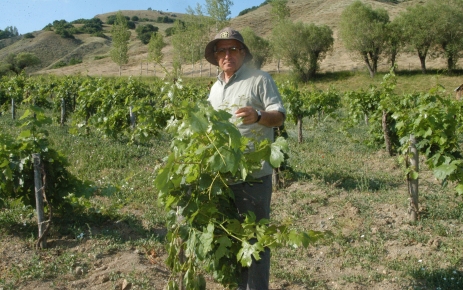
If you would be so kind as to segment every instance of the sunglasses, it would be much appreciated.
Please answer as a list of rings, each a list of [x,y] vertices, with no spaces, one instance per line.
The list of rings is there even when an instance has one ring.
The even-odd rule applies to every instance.
[[[237,55],[239,51],[243,50],[245,48],[232,47],[228,47],[230,48],[221,48],[217,50],[214,52],[217,57],[221,58],[226,56],[227,52],[231,55]]]

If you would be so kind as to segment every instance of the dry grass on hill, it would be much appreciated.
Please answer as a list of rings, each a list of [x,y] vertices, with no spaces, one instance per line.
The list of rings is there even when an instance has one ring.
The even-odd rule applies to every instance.
[[[116,76],[120,73],[118,66],[109,58],[110,40],[84,35],[76,35],[76,40],[64,39],[51,32],[35,32],[36,38],[32,39],[23,39],[6,48],[0,50],[0,60],[10,53],[17,53],[21,51],[30,51],[35,53],[43,60],[39,70],[35,69],[35,73],[65,75],[75,74],[101,76]],[[335,40],[333,51],[322,62],[319,70],[323,72],[330,71],[365,70],[363,63],[355,59],[343,46],[338,34],[338,25],[341,12],[355,0],[288,0],[292,21],[329,25],[333,31]],[[147,62],[147,47],[136,38],[136,32],[132,31],[129,54],[129,63],[123,67],[122,74],[126,76],[155,75],[159,76],[163,75],[160,68],[156,68]],[[270,36],[272,28],[270,16],[270,5],[265,5],[249,13],[232,19],[230,25],[239,30],[245,27],[250,27],[259,35],[266,38]],[[172,18],[182,18],[183,14],[175,12],[162,12],[154,10],[138,10],[134,11],[122,10],[123,14],[130,17],[135,16],[155,20],[160,16],[168,16]],[[375,8],[383,8],[387,10],[392,18],[409,6],[419,2],[416,0],[403,2],[399,4],[392,4],[370,0],[363,0]],[[418,70],[420,65],[417,55],[404,54],[399,56],[398,61],[399,70],[404,69]],[[172,66],[172,49],[169,36],[164,40],[169,44],[164,49],[164,66],[169,70]],[[183,65],[184,73],[188,76],[200,76],[200,63],[193,65]],[[61,61],[67,62],[72,58],[82,59],[83,63],[51,70],[54,63]],[[431,69],[445,68],[445,62],[441,59],[428,59],[427,66]],[[216,70],[203,61],[201,76],[208,76]],[[277,62],[270,62],[262,68],[267,71],[272,72],[277,70]],[[149,22],[159,27],[162,32],[173,24],[168,24]],[[105,22],[108,16],[118,11],[95,15]],[[385,61],[379,64],[379,70],[387,70],[388,66]],[[110,26],[105,24],[105,34],[110,36]],[[279,67],[283,71],[287,71],[288,67],[284,63]]]

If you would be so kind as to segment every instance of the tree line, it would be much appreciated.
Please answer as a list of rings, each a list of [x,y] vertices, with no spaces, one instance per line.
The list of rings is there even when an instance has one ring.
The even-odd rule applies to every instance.
[[[431,0],[408,7],[392,20],[386,9],[374,7],[357,0],[344,9],[340,16],[339,32],[340,40],[351,53],[354,60],[364,63],[372,78],[377,72],[379,61],[387,60],[391,68],[395,67],[401,53],[412,53],[417,55],[420,61],[422,73],[426,73],[426,61],[431,58],[444,58],[447,64],[447,70],[450,74],[456,69],[463,47],[463,0]],[[234,4],[229,0],[207,0],[205,7],[198,4],[193,8],[189,6],[185,17],[180,20],[176,20],[165,36],[159,34],[159,28],[150,24],[141,24],[136,26],[130,18],[119,13],[110,17],[112,25],[111,34],[112,46],[110,56],[119,68],[128,63],[128,46],[131,34],[130,29],[135,29],[138,39],[149,48],[148,60],[162,65],[163,59],[162,48],[167,45],[163,37],[169,37],[173,50],[173,74],[181,74],[183,64],[203,65],[203,52],[211,34],[230,24],[230,7]],[[252,63],[256,68],[260,68],[270,61],[276,61],[279,69],[281,61],[290,68],[291,72],[298,80],[306,82],[315,77],[320,68],[320,64],[333,49],[334,40],[332,28],[326,25],[317,25],[313,23],[293,22],[287,0],[267,0],[271,7],[272,32],[265,38],[258,35],[249,27],[242,29],[243,36],[254,57]],[[80,20],[76,23],[84,24],[79,30],[102,34],[102,20]],[[52,29],[65,36],[73,33],[70,29],[73,25],[63,20],[53,22]]]
[[[355,53],[356,58],[364,62],[372,77],[377,72],[378,62],[382,59],[387,59],[393,68],[396,63],[397,57],[402,53],[415,53],[420,61],[422,73],[426,73],[426,59],[442,57],[446,60],[448,73],[454,71],[463,50],[463,0],[450,0],[446,1],[432,0],[422,4],[411,6],[392,20],[385,9],[381,8],[375,9],[357,0],[346,8],[341,14],[340,31],[341,39],[347,49]]]
[[[3,39],[14,37],[19,35],[19,33],[16,27],[14,26],[7,26],[4,31],[0,29],[0,40]]]
[[[380,60],[387,60],[392,69],[396,66],[398,57],[403,53],[416,54],[420,61],[422,73],[426,73],[426,60],[432,58],[443,58],[447,63],[447,69],[450,74],[455,70],[463,48],[463,0],[450,0],[446,1],[432,0],[408,7],[392,20],[385,8],[375,8],[359,0],[357,0],[344,9],[341,15],[339,30],[340,40],[351,53],[354,60],[365,63],[371,77],[377,73]],[[247,27],[242,30],[244,39],[254,56],[252,63],[255,67],[260,68],[272,59],[278,62],[278,68],[281,60],[299,80],[306,82],[314,77],[319,70],[321,61],[333,50],[334,41],[332,28],[326,25],[317,25],[313,23],[293,22],[287,0],[268,0],[271,7],[272,33],[266,38],[257,35],[252,29]],[[230,24],[230,8],[233,3],[228,0],[207,0],[205,8],[198,4],[195,8],[188,7],[185,21],[173,23],[171,42],[174,49],[173,61],[174,71],[180,72],[182,64],[194,64],[198,62],[202,65],[202,53],[212,33]]]

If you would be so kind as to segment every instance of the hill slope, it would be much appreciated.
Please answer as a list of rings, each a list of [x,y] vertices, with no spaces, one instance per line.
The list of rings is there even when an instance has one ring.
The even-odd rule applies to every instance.
[[[77,35],[75,40],[61,38],[52,32],[39,31],[34,33],[37,37],[33,39],[22,39],[0,49],[0,60],[9,54],[24,51],[35,52],[42,61],[42,65],[28,72],[60,74],[84,74],[100,76],[115,76],[119,74],[118,66],[108,57],[111,44],[111,40],[84,35]],[[343,46],[338,36],[338,28],[341,12],[355,0],[290,0],[288,3],[293,21],[300,21],[305,23],[324,24],[329,26],[333,31],[335,40],[333,52],[327,56],[320,66],[321,71],[360,70],[365,69],[363,63],[355,60]],[[142,44],[136,37],[136,32],[132,31],[129,53],[129,63],[123,67],[122,75],[160,75],[160,70],[147,62],[147,46]],[[270,5],[265,5],[255,10],[231,20],[231,25],[238,30],[248,26],[252,28],[259,36],[266,37],[270,36],[272,28],[270,16]],[[370,0],[362,0],[374,8],[383,8],[387,10],[392,19],[409,5],[418,4],[418,0],[409,1],[393,4]],[[183,17],[178,13],[168,13],[152,10],[138,10],[134,11],[120,11],[125,15],[131,17],[135,15],[142,19],[156,19],[160,16]],[[419,69],[419,58],[414,55],[400,55],[398,61],[399,69]],[[164,50],[164,66],[169,69],[172,64],[172,49],[169,36],[164,40],[169,44]],[[54,69],[50,68],[56,63],[60,61],[68,62],[71,58],[82,59],[81,64]],[[199,64],[193,66],[184,64],[184,74],[199,76]],[[446,64],[440,60],[428,60],[426,65],[430,68],[442,68]],[[212,75],[215,68],[204,62],[201,75]],[[270,63],[262,68],[268,71],[276,71],[277,63]],[[162,32],[173,24],[156,23],[148,22],[159,27]],[[95,15],[105,22],[108,16],[117,12]],[[388,69],[387,63],[380,63],[379,69],[384,71]],[[105,33],[109,35],[110,26],[105,25]],[[283,71],[288,69],[284,63],[280,67]]]

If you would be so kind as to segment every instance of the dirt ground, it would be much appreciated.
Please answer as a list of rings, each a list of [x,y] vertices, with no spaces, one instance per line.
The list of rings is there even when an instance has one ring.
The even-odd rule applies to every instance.
[[[294,290],[309,289],[336,289],[351,290],[376,289],[380,290],[411,289],[405,286],[400,272],[393,271],[386,267],[386,262],[414,259],[418,261],[444,254],[438,249],[447,237],[433,237],[425,244],[410,240],[389,240],[384,243],[380,236],[397,235],[402,231],[412,230],[406,210],[394,204],[375,204],[377,211],[369,221],[369,232],[364,233],[370,237],[364,240],[363,235],[349,242],[352,249],[361,247],[365,244],[382,243],[387,253],[382,261],[372,266],[377,267],[375,271],[382,277],[381,281],[370,280],[366,281],[346,281],[346,277],[364,276],[366,270],[361,264],[346,266],[346,257],[343,252],[347,250],[337,242],[317,244],[306,249],[283,249],[283,254],[275,253],[272,267],[277,267],[280,273],[284,268],[289,272],[304,271],[312,283],[291,283],[272,274],[270,288]],[[34,289],[39,290],[58,289],[62,290],[77,289],[103,290],[110,289],[164,289],[170,276],[169,270],[164,263],[167,253],[161,248],[153,248],[133,247],[106,251],[100,240],[84,238],[80,241],[73,239],[48,240],[48,250],[38,251],[33,248],[32,241],[13,236],[0,238],[0,274],[14,263],[21,270],[22,262],[37,254],[44,263],[51,263],[66,251],[70,251],[79,258],[69,266],[68,273],[58,279],[29,279],[16,285],[18,289]],[[353,233],[362,228],[366,220],[358,206],[344,200],[353,193],[344,192],[326,199],[326,192],[310,182],[294,182],[287,188],[275,192],[272,203],[279,218],[284,218],[277,204],[288,202],[288,195],[297,191],[310,191],[316,197],[325,198],[323,203],[312,202],[317,208],[317,213],[297,222],[312,230],[339,232],[346,238],[351,238]],[[130,236],[133,231],[127,223],[112,224],[125,236]],[[224,289],[219,285],[208,278],[207,289]],[[439,267],[445,268],[452,265],[443,257]],[[292,252],[299,258],[287,258],[285,253]],[[397,194],[406,194],[406,188],[400,188]],[[460,224],[455,230],[463,233],[463,228]],[[98,232],[98,226],[93,227],[92,232]],[[132,280],[137,281],[134,285],[129,284]]]

